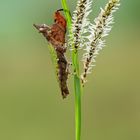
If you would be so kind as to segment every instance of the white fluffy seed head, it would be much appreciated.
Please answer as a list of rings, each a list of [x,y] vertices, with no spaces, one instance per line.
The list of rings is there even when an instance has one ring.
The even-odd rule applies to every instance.
[[[89,73],[93,66],[92,63],[94,63],[96,58],[96,57],[105,45],[105,42],[104,37],[108,35],[112,28],[112,24],[114,23],[113,14],[118,8],[120,4],[119,5],[119,0],[109,0],[109,1],[106,5],[104,9],[101,8],[101,11],[97,18],[95,18],[94,23],[95,24],[90,24],[88,29],[90,33],[90,35],[88,37],[89,42],[86,45],[86,52],[83,56],[84,66],[84,71],[81,77],[87,78],[86,77],[88,73]],[[84,79],[81,81],[85,81]]]
[[[89,15],[91,11],[91,7],[92,1],[90,0],[78,0],[77,4],[76,9],[74,12],[72,19],[72,29],[71,29],[73,34],[74,35],[70,36],[69,44],[72,48],[72,50],[75,49],[79,49],[84,47],[86,45],[83,43],[87,41],[85,41],[86,37],[85,35],[88,31],[87,27],[89,26],[90,22],[88,18],[88,14]]]

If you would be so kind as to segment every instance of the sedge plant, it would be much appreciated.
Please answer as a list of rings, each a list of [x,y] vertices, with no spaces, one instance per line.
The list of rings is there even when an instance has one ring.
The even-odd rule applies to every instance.
[[[90,72],[91,74],[97,56],[98,54],[102,49],[105,45],[105,41],[104,37],[106,37],[109,33],[111,31],[112,25],[114,22],[113,13],[118,9],[120,4],[120,0],[109,0],[105,7],[100,9],[102,10],[100,12],[96,19],[92,22],[91,23],[88,17],[89,15],[92,11],[91,7],[93,0],[77,0],[77,3],[76,8],[72,15],[70,14],[70,10],[69,8],[66,0],[61,0],[62,7],[64,10],[67,24],[68,34],[67,49],[71,50],[72,65],[73,71],[74,82],[75,104],[75,140],[81,140],[81,103],[82,89],[87,81],[87,77]],[[51,54],[53,63],[55,66],[55,68],[57,75],[60,87],[62,92],[64,91],[62,94],[64,98],[68,95],[68,90],[65,91],[66,88],[66,80],[68,80],[68,78],[66,70],[67,63],[64,54],[66,50],[61,48],[65,47],[64,46],[64,44],[60,42],[60,43],[50,36],[53,26],[57,27],[61,25],[62,24],[57,23],[57,19],[55,19],[56,24],[58,25],[54,24],[51,28],[44,24],[40,26],[36,25],[34,25],[46,38],[50,43],[49,46],[48,45]],[[83,64],[83,71],[84,72],[80,73],[80,69],[79,67],[81,58],[79,58],[79,52],[81,51],[83,52],[83,56],[82,60]],[[65,20],[63,20],[64,22],[65,24]],[[59,30],[56,31],[60,31],[60,28]]]

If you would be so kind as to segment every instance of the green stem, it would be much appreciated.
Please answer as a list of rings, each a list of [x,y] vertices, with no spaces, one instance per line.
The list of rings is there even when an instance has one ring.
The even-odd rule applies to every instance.
[[[66,0],[61,0],[62,5],[63,9],[67,10],[65,11],[65,15],[67,19],[67,22],[68,26],[70,32],[71,28],[70,30],[71,26],[71,20],[70,11],[67,5],[67,4]]]
[[[79,73],[79,66],[78,51],[74,49],[73,48],[72,55],[72,61],[74,73],[74,82],[75,98],[75,140],[80,140],[81,138],[81,85]],[[71,31],[71,17],[69,12],[65,12],[65,13],[67,20],[67,24],[69,29],[69,33],[72,35],[74,34]],[[68,8],[66,0],[61,0],[63,8],[64,9],[67,11],[69,11],[69,8]]]
[[[75,129],[76,133],[75,138],[76,140],[80,140],[81,138],[81,88],[80,81],[79,77],[75,76],[74,79],[75,94]]]

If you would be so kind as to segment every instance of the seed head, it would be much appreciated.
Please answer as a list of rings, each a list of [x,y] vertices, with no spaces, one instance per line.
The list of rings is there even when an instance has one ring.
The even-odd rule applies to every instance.
[[[118,8],[120,4],[119,5],[119,0],[109,0],[109,1],[106,5],[104,9],[101,8],[101,11],[97,18],[94,20],[94,24],[90,24],[89,29],[90,35],[88,36],[88,40],[89,40],[86,47],[86,52],[83,56],[84,66],[84,71],[82,75],[81,74],[82,83],[84,83],[88,73],[90,73],[90,71],[94,65],[91,63],[95,62],[95,59],[101,49],[105,46],[105,42],[104,37],[108,35],[112,27],[113,21],[113,14]]]

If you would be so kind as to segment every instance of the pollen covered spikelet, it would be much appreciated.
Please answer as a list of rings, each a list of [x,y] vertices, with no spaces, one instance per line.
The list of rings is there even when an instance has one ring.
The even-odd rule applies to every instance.
[[[90,35],[88,37],[89,42],[87,43],[86,48],[86,52],[83,56],[84,66],[84,71],[81,76],[82,81],[83,85],[85,82],[85,78],[86,78],[88,73],[90,73],[90,71],[94,65],[93,66],[93,62],[95,62],[95,59],[101,49],[105,46],[105,42],[104,37],[107,36],[110,31],[112,27],[113,21],[113,15],[112,15],[118,8],[120,4],[119,5],[119,0],[109,0],[109,1],[106,5],[104,9],[101,8],[101,11],[98,17],[94,20],[94,24],[90,24],[89,29]]]
[[[72,29],[71,27],[72,37],[70,34],[70,38],[69,43],[71,47],[72,51],[74,49],[76,50],[83,47],[84,46],[85,38],[84,34],[88,32],[87,27],[88,27],[90,23],[88,18],[87,18],[89,14],[91,11],[91,7],[92,1],[90,0],[78,0],[77,4],[76,9],[74,12],[72,19]]]

